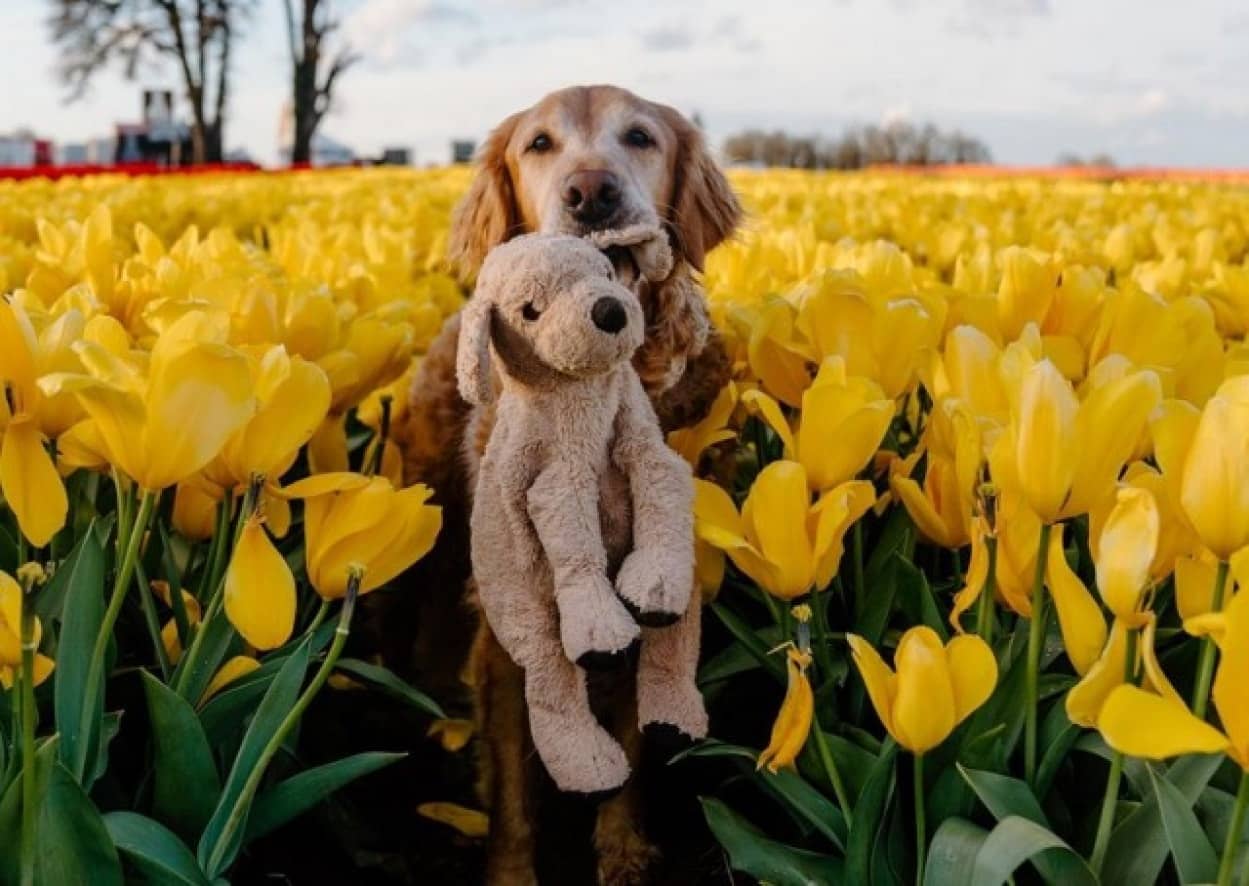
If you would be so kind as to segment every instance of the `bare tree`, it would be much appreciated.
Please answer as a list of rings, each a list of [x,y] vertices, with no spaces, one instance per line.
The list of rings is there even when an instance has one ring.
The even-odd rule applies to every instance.
[[[83,96],[93,75],[115,61],[120,63],[127,78],[134,79],[140,68],[149,62],[174,61],[191,111],[192,158],[196,163],[220,161],[223,153],[223,128],[229,100],[229,81],[232,49],[246,14],[254,5],[254,0],[53,0],[49,21],[52,37],[59,50],[59,74],[70,89],[70,100]]]
[[[292,108],[293,118],[291,163],[307,163],[311,158],[312,139],[323,118],[332,106],[333,92],[341,75],[360,59],[347,45],[341,47],[331,55],[326,54],[327,39],[341,24],[331,11],[332,0],[283,0],[288,32],[288,43],[292,66]],[[295,2],[300,4],[300,15],[296,17]]]

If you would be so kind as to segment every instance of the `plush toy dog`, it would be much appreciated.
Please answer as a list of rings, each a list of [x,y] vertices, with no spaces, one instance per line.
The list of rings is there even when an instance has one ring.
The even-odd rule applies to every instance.
[[[495,423],[478,471],[471,523],[473,569],[483,610],[503,649],[523,668],[532,738],[546,769],[561,790],[597,795],[620,788],[630,774],[624,751],[591,713],[584,670],[615,666],[638,644],[637,701],[640,727],[700,738],[706,734],[707,715],[694,681],[699,641],[699,598],[693,590],[692,480],[688,466],[665,444],[654,411],[629,360],[643,340],[644,312],[628,284],[639,275],[657,281],[669,274],[672,258],[664,234],[649,228],[595,234],[593,242],[568,236],[526,235],[499,246],[485,259],[474,295],[463,312],[456,377],[464,399],[479,407],[495,405]]]

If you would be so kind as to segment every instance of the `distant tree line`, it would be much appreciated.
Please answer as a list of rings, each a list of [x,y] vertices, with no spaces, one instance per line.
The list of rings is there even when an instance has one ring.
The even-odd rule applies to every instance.
[[[1062,167],[1081,167],[1085,166],[1114,168],[1116,164],[1112,156],[1105,153],[1096,153],[1086,158],[1072,152],[1066,152],[1059,155],[1055,164]]]
[[[988,147],[981,141],[958,130],[944,131],[932,124],[918,126],[903,121],[882,126],[872,125],[851,128],[838,137],[792,135],[782,131],[747,130],[729,137],[724,144],[724,152],[729,162],[804,169],[856,169],[878,164],[933,165],[956,164],[980,164],[993,162]]]

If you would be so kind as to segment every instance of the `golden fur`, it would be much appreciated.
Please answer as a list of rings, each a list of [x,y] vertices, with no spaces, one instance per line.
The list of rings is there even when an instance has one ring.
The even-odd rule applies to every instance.
[[[652,222],[666,228],[678,263],[664,283],[637,287],[645,319],[645,336],[633,362],[665,431],[699,421],[729,377],[729,359],[707,323],[703,296],[695,275],[703,266],[705,255],[734,231],[742,213],[735,195],[708,152],[699,130],[672,108],[648,102],[613,86],[592,86],[561,90],[499,124],[481,147],[477,177],[456,212],[448,251],[467,280],[473,279],[488,250],[517,234],[536,231],[582,235],[603,227]],[[432,692],[449,691],[471,632],[475,632],[465,674],[474,691],[481,744],[481,789],[492,820],[486,861],[488,882],[502,886],[537,883],[534,864],[537,774],[528,732],[523,673],[501,648],[483,619],[471,619],[462,601],[470,599],[468,521],[470,491],[462,453],[466,446],[484,452],[492,421],[488,412],[474,420],[471,440],[466,440],[470,410],[455,388],[458,317],[451,320],[426,353],[412,388],[406,420],[395,432],[404,453],[406,482],[427,482],[444,508],[444,529],[435,548],[418,567],[411,592],[421,629],[411,660]],[[595,838],[601,883],[641,883],[655,852],[643,836],[635,780],[599,809]],[[620,210],[600,224],[584,225],[569,216],[559,196],[569,177],[588,170],[611,172],[621,184]],[[592,687],[597,714],[635,765],[641,748],[631,672],[604,688]],[[630,141],[633,128],[643,129],[652,143],[642,148]],[[545,136],[544,151],[531,150],[539,134]]]

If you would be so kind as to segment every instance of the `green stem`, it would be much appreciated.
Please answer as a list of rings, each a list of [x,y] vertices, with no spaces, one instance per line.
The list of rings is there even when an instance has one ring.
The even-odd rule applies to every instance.
[[[171,671],[170,663],[161,634],[161,627],[155,605],[154,595],[146,576],[140,557],[135,564],[135,580],[146,625],[151,638],[156,656],[164,681],[168,681]],[[170,588],[171,601],[179,590]]]
[[[1026,680],[1025,765],[1025,779],[1031,785],[1035,780],[1037,760],[1037,734],[1039,691],[1039,677],[1042,649],[1044,643],[1046,615],[1044,604],[1044,583],[1045,567],[1052,525],[1046,524],[1041,527],[1032,593],[1032,608],[1028,638]]]
[[[214,845],[208,861],[207,870],[218,871],[222,863],[222,856],[232,842],[234,833],[243,825],[252,800],[260,785],[269,764],[332,672],[350,633],[350,624],[355,606],[361,575],[351,574],[333,642],[314,678],[298,699],[263,749],[232,808]]]
[[[80,781],[85,773],[87,749],[90,743],[86,739],[96,725],[92,721],[96,715],[96,707],[103,693],[104,668],[109,639],[124,602],[125,592],[130,583],[147,525],[150,520],[157,497],[156,493],[144,489],[141,496],[138,514],[127,533],[127,542],[121,563],[115,577],[109,601],[93,649],[89,665],[79,727],[79,739],[73,773]]]
[[[1111,760],[1111,765],[1105,789],[1093,848],[1090,858],[1090,865],[1095,875],[1100,874],[1108,848],[1116,810],[1124,763],[1124,755],[1118,751],[1114,751]],[[1136,665],[1138,638],[1138,629],[1128,629],[1126,637],[1126,649],[1124,675],[1124,683],[1136,684]]]
[[[23,581],[23,590],[20,602],[21,666],[20,683],[22,715],[21,719],[22,749],[22,820],[20,861],[20,881],[23,886],[33,886],[35,866],[35,841],[37,821],[37,780],[35,750],[35,733],[37,714],[34,691],[34,670],[35,652],[33,603],[29,598],[31,585],[29,581]]]
[[[1234,861],[1239,840],[1249,806],[1249,770],[1242,774],[1242,776],[1230,824],[1223,851],[1217,879],[1217,886],[1233,886]],[[1243,884],[1249,878],[1249,867],[1247,867],[1241,879]]]
[[[225,543],[225,539],[229,532],[232,502],[228,493],[217,506],[217,517],[215,529],[210,543],[203,570],[196,592],[196,599],[202,601],[215,585],[220,563],[221,553]]]
[[[998,555],[998,541],[995,536],[987,535],[985,541],[988,551],[988,569],[985,584],[981,591],[978,601],[976,623],[976,632],[987,644],[992,645],[994,625],[994,600],[996,589],[996,571]]]
[[[923,886],[927,844],[925,797],[923,769],[923,755],[917,754],[913,756],[914,769],[913,774],[913,783],[915,814],[916,844],[917,861],[916,870],[916,886]]]
[[[304,632],[304,636],[311,636],[318,629],[325,619],[328,614],[331,605],[331,601],[325,598],[321,598],[320,604],[313,618]]]
[[[864,546],[862,520],[855,522],[852,531],[852,558],[851,562],[852,574],[852,584],[855,596],[855,605],[861,605],[865,598],[864,555]]]
[[[224,564],[228,562],[227,554],[233,551],[240,537],[244,526],[254,510],[264,479],[253,477],[245,493],[229,544],[222,543],[219,547],[213,569],[213,580],[211,596],[205,608],[199,625],[194,633],[189,647],[179,665],[179,676],[173,688],[181,694],[195,668],[202,653],[203,643],[209,626],[222,609],[225,578]],[[228,519],[223,526],[219,521],[218,532],[224,536],[228,523]]]
[[[852,805],[839,771],[817,717],[813,729],[817,748],[825,773],[831,784],[839,806],[842,812],[848,832],[852,825]]]
[[[1202,639],[1196,679],[1192,701],[1192,709],[1195,716],[1204,719],[1206,715],[1217,655],[1217,649],[1212,638],[1208,635]],[[1220,561],[1217,568],[1211,601],[1211,612],[1217,613],[1222,610],[1229,569],[1228,561]]]
[[[381,412],[378,432],[375,439],[377,445],[371,453],[369,463],[366,467],[365,474],[369,476],[374,476],[379,472],[383,464],[385,447],[390,431],[390,418],[392,398],[388,395],[380,397]]]

